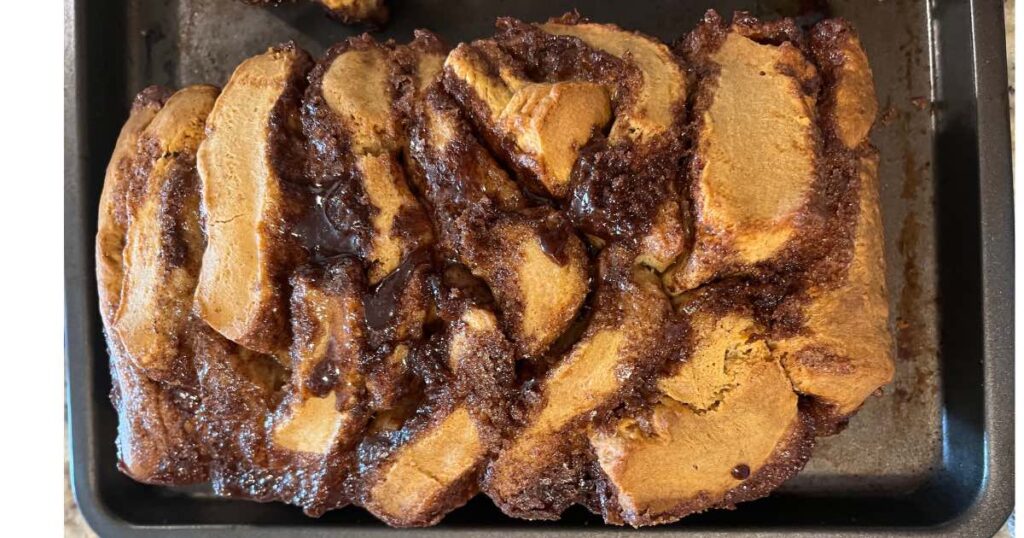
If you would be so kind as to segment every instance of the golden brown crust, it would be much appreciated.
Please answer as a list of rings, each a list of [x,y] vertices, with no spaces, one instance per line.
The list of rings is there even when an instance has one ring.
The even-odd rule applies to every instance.
[[[678,497],[673,505],[667,503],[660,513],[640,514],[627,511],[619,503],[612,485],[605,485],[600,503],[601,513],[607,523],[620,525],[627,524],[637,527],[670,523],[692,514],[712,509],[735,509],[737,504],[765,497],[778,487],[801,471],[809,459],[814,446],[814,423],[807,413],[801,411],[799,422],[780,438],[773,452],[765,459],[765,463],[754,473],[746,466],[736,466],[728,471],[737,485],[725,492],[702,492],[692,498]]]
[[[393,526],[403,527],[431,525],[439,521],[450,510],[463,504],[476,493],[476,488],[469,485],[475,483],[475,475],[486,452],[475,423],[466,409],[460,405],[398,452],[381,473],[380,477],[371,488],[366,507],[375,515]]]

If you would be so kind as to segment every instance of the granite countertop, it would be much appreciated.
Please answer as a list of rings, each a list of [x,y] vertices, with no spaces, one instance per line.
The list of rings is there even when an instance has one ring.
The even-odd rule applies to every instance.
[[[96,536],[82,517],[71,491],[71,475],[68,469],[68,435],[66,426],[65,431],[65,538],[82,538]],[[1013,119],[1014,110],[1014,0],[1004,0],[1004,11],[1006,15],[1007,33],[1007,70],[1009,75],[1010,87],[1006,89],[1010,92],[1010,115]],[[1014,536],[1014,516],[1012,514],[1009,522],[996,533],[996,538],[1010,538]],[[1013,121],[1010,122],[1011,140],[1015,138]]]

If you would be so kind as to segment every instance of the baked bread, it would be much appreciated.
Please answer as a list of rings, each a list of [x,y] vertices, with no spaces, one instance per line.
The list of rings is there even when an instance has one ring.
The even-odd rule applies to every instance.
[[[183,484],[206,480],[206,451],[198,439],[195,415],[199,401],[193,359],[194,331],[201,324],[191,312],[191,303],[204,242],[199,225],[199,187],[195,164],[197,146],[203,138],[203,125],[219,91],[211,86],[191,86],[174,93],[158,87],[147,88],[136,97],[129,119],[121,131],[107,172],[99,208],[97,243],[97,273],[101,313],[107,336],[113,385],[111,397],[119,417],[117,443],[121,470],[137,480],[152,483]]]
[[[306,74],[311,65],[309,55],[292,44],[286,44],[249,59],[238,66],[222,92],[206,124],[206,137],[200,146],[196,161],[202,184],[202,211],[207,242],[195,294],[196,309],[203,321],[226,338],[261,353],[281,355],[288,347],[286,296],[282,290],[289,273],[304,257],[294,236],[285,229],[305,207],[304,201],[289,188],[288,180],[301,181],[304,158],[301,147],[296,144],[298,111]]]
[[[594,429],[588,437],[608,486],[602,493],[601,506],[605,520],[638,526],[674,521],[685,515],[762,496],[799,471],[810,456],[814,431],[811,420],[804,414],[777,353],[771,349],[766,330],[746,298],[736,296],[732,290],[707,290],[687,300],[688,334],[678,355],[669,360],[654,380],[650,407],[627,413]],[[679,461],[679,465],[665,465],[665,461]]]
[[[341,23],[350,25],[362,24],[374,27],[381,27],[387,22],[389,15],[389,10],[385,0],[315,0],[329,16]],[[289,0],[241,0],[249,4],[268,6],[277,6]]]
[[[326,10],[329,15],[344,24],[353,24],[362,23],[374,26],[380,26],[387,22],[389,15],[389,10],[385,0],[316,0]]]
[[[243,61],[224,88],[147,89],[139,96],[115,148],[102,194],[97,239],[97,277],[120,424],[118,441],[122,470],[140,481],[174,484],[208,481],[219,495],[296,504],[313,517],[352,503],[394,526],[431,526],[480,492],[508,516],[556,520],[570,505],[581,504],[612,524],[651,525],[765,496],[804,467],[818,436],[836,434],[865,401],[893,377],[875,150],[868,139],[877,109],[870,66],[853,29],[842,20],[825,20],[805,29],[786,19],[766,23],[740,12],[728,23],[712,11],[672,48],[642,34],[568,15],[539,24],[500,18],[495,35],[448,49],[428,31],[403,46],[357,36],[333,47],[317,62],[291,43]]]

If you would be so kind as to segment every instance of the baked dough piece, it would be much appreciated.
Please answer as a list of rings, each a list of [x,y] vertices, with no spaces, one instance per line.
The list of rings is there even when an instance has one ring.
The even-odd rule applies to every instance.
[[[204,253],[195,299],[199,314],[206,323],[227,338],[257,352],[284,356],[288,347],[287,298],[285,291],[288,270],[298,264],[302,256],[293,238],[286,234],[286,225],[299,210],[285,183],[301,173],[302,164],[295,162],[302,150],[294,143],[299,103],[305,75],[311,64],[308,54],[292,44],[285,44],[244,61],[235,71],[217,101],[207,123],[207,137],[200,146],[197,161],[202,184],[202,208],[207,247]]]
[[[133,479],[145,483],[167,485],[181,485],[204,482],[207,478],[207,454],[198,437],[195,416],[198,405],[198,392],[195,387],[164,384],[149,379],[130,361],[118,355],[116,350],[111,348],[110,366],[113,383],[111,399],[118,416],[117,438],[118,468]]]
[[[326,11],[328,15],[342,23],[350,25],[363,23],[375,27],[383,26],[387,22],[389,15],[389,10],[385,0],[315,0]],[[286,0],[241,0],[247,3],[255,5],[278,6]]]
[[[195,85],[173,94],[159,87],[147,88],[136,97],[130,116],[120,134],[108,168],[100,204],[96,249],[98,286],[102,316],[107,335],[113,384],[111,397],[118,414],[117,444],[120,469],[138,481],[161,484],[187,484],[206,480],[206,454],[197,438],[194,416],[198,404],[189,331],[197,321],[188,313],[199,253],[203,243],[197,229],[197,186],[194,163],[195,147],[202,135],[202,123],[216,94],[216,88]]]
[[[800,302],[804,323],[798,335],[776,341],[777,350],[796,389],[802,394],[813,396],[825,406],[823,431],[836,431],[827,423],[842,424],[874,392],[891,381],[894,373],[891,335],[889,331],[888,300],[884,276],[884,259],[877,189],[877,156],[869,155],[861,159],[858,195],[859,214],[856,223],[852,257],[835,281],[814,284],[803,294],[792,300]]]
[[[608,137],[613,144],[628,140],[641,144],[655,143],[667,133],[671,133],[677,129],[683,117],[687,91],[685,76],[679,63],[668,47],[657,41],[640,33],[627,31],[614,25],[590,23],[570,16],[540,25],[542,30],[553,35],[575,37],[593,49],[607,53],[628,63],[636,70],[636,78],[612,88],[620,105]]]
[[[436,315],[431,286],[434,270],[426,251],[418,251],[404,260],[400,267],[364,296],[365,312],[370,353],[366,361],[366,403],[371,409],[384,410],[397,406],[410,393],[411,379],[407,360],[410,353],[425,337],[425,325],[433,321]]]
[[[394,526],[421,526],[434,524],[446,514],[469,500],[479,489],[478,478],[487,457],[499,444],[507,403],[505,392],[511,381],[512,350],[499,328],[496,316],[484,307],[466,304],[457,320],[450,325],[444,349],[445,364],[455,379],[447,391],[433,397],[437,408],[418,426],[411,427],[409,439],[398,447],[372,474],[367,487],[366,506],[373,514]]]
[[[387,22],[389,15],[389,10],[385,0],[315,0],[324,7],[330,15],[344,24],[366,23],[376,26],[380,26]]]
[[[643,268],[630,269],[629,254],[611,246],[602,256],[602,280],[598,287],[593,317],[580,339],[539,383],[536,403],[528,409],[523,426],[507,436],[509,441],[489,468],[484,490],[505,513],[519,517],[553,519],[572,503],[582,500],[579,446],[591,420],[619,404],[633,385],[650,373],[650,368],[660,363],[678,342],[673,342],[676,331],[670,305],[655,276]]]
[[[445,87],[462,105],[493,149],[517,172],[518,178],[528,189],[567,203],[571,220],[598,245],[613,239],[633,242],[639,262],[663,272],[684,251],[687,237],[678,182],[683,172],[679,158],[686,100],[686,78],[680,63],[668,47],[651,38],[610,25],[590,23],[571,15],[536,26],[511,19],[500,19],[498,36],[458,46],[446,59]]]
[[[592,431],[590,440],[601,469],[608,481],[607,498],[601,503],[606,520],[638,526],[672,522],[688,514],[763,496],[800,470],[810,454],[812,429],[798,408],[798,399],[778,359],[766,342],[767,330],[742,311],[715,311],[722,306],[712,304],[690,315],[690,337],[674,371],[657,379],[655,401],[637,417],[625,417],[604,430]]]
[[[800,312],[803,324],[796,334],[783,337],[777,342],[777,350],[796,390],[815,399],[819,434],[836,432],[872,393],[892,380],[894,371],[885,274],[884,253],[878,195],[878,156],[867,139],[877,111],[872,74],[856,35],[846,22],[830,20],[819,23],[811,30],[811,44],[827,84],[823,97],[825,114],[823,120],[831,148],[854,155],[855,175],[849,178],[849,194],[855,217],[848,227],[852,230],[848,252],[838,268],[823,261],[811,272],[815,277],[803,293],[791,299],[790,306]]]
[[[501,146],[509,149],[509,157],[520,169],[528,172],[551,197],[563,198],[568,194],[570,175],[580,150],[590,139],[594,132],[602,129],[611,121],[611,104],[607,89],[602,85],[585,81],[531,82],[519,73],[512,61],[491,39],[471,45],[462,44],[449,54],[445,61],[448,85],[463,95],[478,124],[484,125]]]
[[[502,311],[504,322],[525,356],[536,356],[543,352],[564,330],[574,318],[589,289],[585,250],[571,230],[563,226],[556,214],[549,213],[536,216],[513,214],[499,217],[482,237],[469,238],[480,243],[464,248],[465,260],[472,270],[489,284]]]
[[[811,89],[817,80],[817,70],[794,42],[762,43],[749,36],[748,25],[735,24],[726,29],[717,16],[706,19],[690,37],[689,60],[707,73],[697,85],[695,151],[690,168],[694,239],[692,250],[666,275],[666,285],[674,292],[686,291],[718,277],[741,273],[750,273],[781,258],[795,256],[801,242],[810,241],[816,222],[814,199],[818,170],[820,132],[816,120],[816,97]]]
[[[211,480],[217,493],[264,501],[279,500],[302,506],[306,513],[314,516],[352,503],[353,484],[359,482],[356,450],[371,414],[366,395],[368,329],[364,308],[368,295],[363,267],[354,257],[342,257],[299,269],[292,280],[291,320],[292,324],[291,371],[290,375],[272,358],[255,354],[220,337],[207,327],[202,333],[197,358],[203,405],[200,410],[204,439],[212,455]]]
[[[823,96],[825,113],[822,119],[826,126],[846,148],[853,149],[860,148],[869,143],[868,137],[878,112],[878,105],[874,88],[873,74],[856,32],[846,21],[839,19],[829,19],[819,23],[812,28],[810,36],[810,45],[826,83],[826,90]]]
[[[119,134],[106,171],[99,205],[96,244],[96,258],[98,290],[101,314],[105,327],[111,324],[120,303],[121,288],[124,275],[123,254],[128,227],[127,196],[137,152],[138,139],[172,93],[163,87],[151,86],[139,93],[134,99],[129,116]]]
[[[110,323],[113,339],[117,339],[122,352],[151,379],[172,383],[183,384],[193,377],[186,332],[192,321],[191,306],[204,244],[199,222],[199,186],[195,163],[196,150],[203,138],[205,122],[219,91],[212,86],[192,86],[180,90],[170,97],[139,137],[138,149],[125,202],[128,225],[122,259],[123,275],[119,305]]]
[[[268,464],[278,474],[277,496],[303,507],[307,514],[317,515],[348,504],[344,483],[354,471],[354,448],[368,416],[363,402],[364,386],[363,357],[366,351],[366,332],[363,313],[363,297],[366,287],[363,269],[353,258],[341,258],[319,266],[302,268],[292,279],[291,319],[292,323],[291,372],[289,383],[282,389],[281,402],[267,419]]]
[[[276,358],[255,353],[228,340],[201,322],[194,331],[196,369],[199,383],[199,406],[196,412],[197,430],[210,459],[209,479],[215,494],[264,501],[281,500],[280,485],[287,478],[281,470],[271,467],[266,419],[279,403],[282,393],[279,389],[287,378],[287,373]]]
[[[324,208],[328,220],[340,237],[340,244],[318,246],[328,252],[353,250],[369,263],[369,283],[373,286],[397,268],[404,258],[434,241],[428,215],[408,187],[400,160],[400,152],[407,142],[395,102],[397,98],[393,84],[399,68],[390,50],[365,37],[352,39],[332,48],[312,72],[304,106],[304,131],[313,154],[310,167],[314,179],[326,194],[323,199],[312,201]]]
[[[465,407],[457,406],[454,410],[437,418],[435,423],[429,423],[405,446],[399,450],[381,471],[381,476],[371,487],[366,506],[374,515],[393,526],[403,527],[433,525],[453,509],[464,504],[477,492],[475,478],[487,452],[477,425]]]
[[[574,318],[588,291],[587,262],[583,244],[557,213],[541,207],[522,213],[525,200],[516,185],[473,137],[448,97],[436,86],[424,97],[413,133],[412,153],[424,171],[427,185],[426,194],[446,247],[490,286],[501,311],[503,326],[521,353],[528,356],[538,356],[560,335]]]
[[[465,104],[476,122],[488,129],[517,166],[532,173],[555,199],[568,195],[570,173],[582,147],[611,121],[612,102],[617,110],[608,135],[610,143],[655,143],[680,125],[686,98],[685,74],[668,47],[641,34],[625,31],[613,25],[595,24],[567,18],[535,26],[508,19],[500,21],[505,31],[496,38],[460,45],[446,58],[446,86]],[[538,71],[540,80],[531,80],[525,73]],[[588,62],[606,70],[586,70]],[[552,36],[567,36],[578,41],[557,38]]]
[[[428,310],[427,267],[430,263],[428,248],[435,242],[429,216],[407,183],[402,154],[408,143],[401,101],[415,99],[418,92],[439,73],[443,49],[437,39],[427,32],[419,32],[414,42],[398,47],[380,45],[368,37],[354,38],[332,48],[312,72],[304,101],[303,126],[311,154],[309,170],[318,194],[310,200],[309,213],[321,213],[329,233],[320,235],[317,244],[306,244],[315,259],[335,254],[358,256],[367,265],[370,293],[367,297],[366,314],[370,355],[365,370],[368,405],[375,410],[394,407],[404,394],[409,383],[405,361],[411,344],[421,337]]]

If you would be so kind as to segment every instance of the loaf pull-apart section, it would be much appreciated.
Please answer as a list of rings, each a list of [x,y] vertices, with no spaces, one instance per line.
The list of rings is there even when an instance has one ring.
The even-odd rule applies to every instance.
[[[241,63],[223,87],[147,88],[136,99],[111,156],[100,202],[96,251],[99,303],[110,353],[120,469],[138,481],[175,485],[208,482],[217,495],[295,504],[311,516],[355,504],[392,526],[428,526],[482,493],[513,518],[554,519],[578,503],[612,524],[655,525],[765,496],[803,468],[818,436],[835,434],[893,375],[876,152],[869,139],[877,108],[871,69],[854,29],[842,19],[801,27],[789,18],[765,23],[740,12],[729,23],[710,10],[694,30],[672,44],[572,13],[540,24],[500,18],[493,36],[449,47],[425,30],[403,45],[356,36],[334,46],[316,61],[293,43],[280,44]],[[339,17],[366,20],[379,16],[379,1],[322,2]]]
[[[302,181],[301,149],[295,142],[297,116],[306,73],[311,63],[309,54],[288,43],[246,60],[236,68],[217,101],[206,125],[206,137],[198,150],[197,165],[202,184],[202,211],[207,242],[195,295],[196,310],[205,323],[231,341],[262,353],[283,355],[288,345],[287,298],[282,286],[301,255],[294,237],[286,232],[286,224],[303,209],[301,201],[289,187],[289,181]]]
[[[197,436],[198,387],[194,367],[194,332],[201,324],[191,312],[192,296],[205,243],[199,226],[199,184],[195,164],[197,148],[203,138],[205,122],[219,91],[211,86],[191,86],[174,93],[153,86],[140,93],[119,136],[106,176],[100,203],[97,242],[97,274],[101,313],[107,336],[113,382],[112,399],[119,416],[117,443],[121,470],[142,482],[177,484],[204,481],[207,476],[207,454]]]
[[[777,356],[770,350],[765,329],[745,309],[727,310],[715,304],[697,309],[689,318],[689,337],[664,373],[656,378],[652,405],[609,423],[590,433],[590,443],[610,487],[602,503],[604,518],[637,526],[668,522],[714,507],[727,507],[741,501],[762,496],[800,469],[810,454],[812,429],[799,409],[798,399]]]

